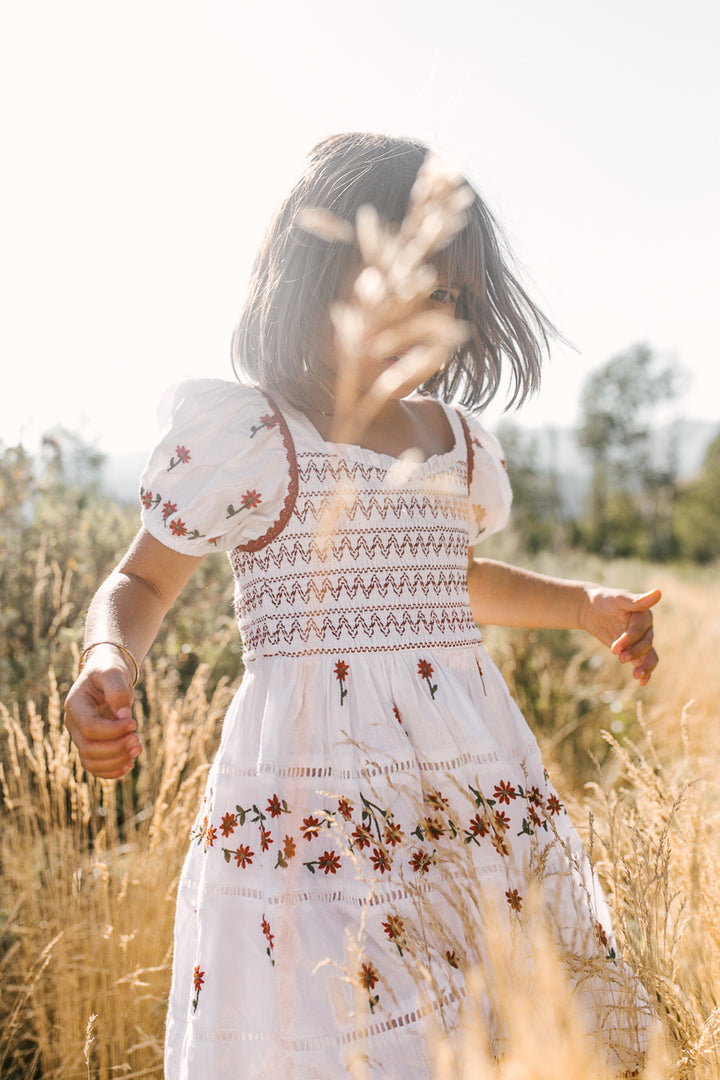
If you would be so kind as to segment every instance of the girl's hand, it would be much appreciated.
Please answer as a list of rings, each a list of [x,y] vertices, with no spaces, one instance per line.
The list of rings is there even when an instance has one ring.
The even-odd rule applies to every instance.
[[[118,779],[130,771],[142,748],[136,732],[137,725],[131,710],[134,695],[131,672],[120,651],[113,646],[103,644],[95,647],[87,660],[86,664],[68,694],[65,705],[65,723],[76,746],[85,769],[97,777],[104,779]]]
[[[657,589],[642,595],[596,586],[588,586],[585,591],[585,598],[581,606],[580,625],[609,647],[622,663],[633,662],[633,675],[642,685],[646,685],[658,663],[658,657],[653,645],[653,617],[651,609],[661,598],[661,592]]]

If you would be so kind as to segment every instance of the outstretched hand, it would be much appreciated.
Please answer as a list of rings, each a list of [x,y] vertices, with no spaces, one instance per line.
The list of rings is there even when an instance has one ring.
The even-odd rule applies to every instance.
[[[120,656],[99,645],[70,690],[65,705],[65,723],[79,752],[82,763],[87,771],[102,779],[118,779],[130,771],[141,750],[141,744],[136,732],[137,725],[132,715],[133,688],[129,671]]]
[[[662,597],[659,589],[640,595],[598,586],[588,587],[581,614],[581,626],[612,650],[621,663],[633,663],[633,675],[642,685],[646,685],[658,663],[658,656],[653,646],[653,618],[652,609]]]

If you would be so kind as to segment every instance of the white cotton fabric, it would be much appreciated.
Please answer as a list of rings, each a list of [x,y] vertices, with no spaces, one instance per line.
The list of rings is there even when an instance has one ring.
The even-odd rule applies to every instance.
[[[488,655],[470,613],[466,580],[468,545],[505,525],[512,499],[500,447],[476,421],[446,408],[455,446],[412,469],[362,447],[327,444],[305,417],[248,386],[206,380],[182,384],[172,392],[170,414],[142,481],[143,523],[158,540],[189,555],[227,548],[236,581],[236,609],[247,673],[225,719],[220,746],[194,827],[178,895],[173,977],[167,1025],[166,1076],[172,1079],[337,1080],[362,1063],[370,1079],[429,1080],[433,1073],[432,1040],[441,1026],[453,1025],[466,993],[464,971],[483,960],[491,924],[510,937],[518,929],[531,878],[542,864],[546,901],[560,940],[602,957],[612,948],[607,915],[582,849],[540,761],[537,744]]]

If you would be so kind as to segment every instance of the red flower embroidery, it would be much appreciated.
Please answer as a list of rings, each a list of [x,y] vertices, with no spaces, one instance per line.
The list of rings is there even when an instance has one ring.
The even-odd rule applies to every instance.
[[[252,859],[255,853],[251,850],[248,845],[241,845],[231,854],[234,854],[237,866],[244,868],[252,863]]]
[[[508,782],[502,781],[497,786],[496,784],[493,794],[495,799],[502,803],[509,805],[510,801],[515,799],[517,795],[516,789]]]
[[[418,676],[428,682],[427,683],[433,700],[438,688],[437,684],[432,684],[433,667],[427,660],[420,660],[418,663]]]
[[[294,838],[288,835],[287,834],[284,838],[283,854],[285,858],[289,860],[296,854],[296,846]]]
[[[361,966],[359,973],[359,978],[361,986],[368,990],[373,990],[379,980],[379,973],[372,963],[368,962],[364,962]]]
[[[268,801],[266,809],[269,814],[273,817],[280,816],[283,812],[283,806],[277,794],[274,794]]]
[[[177,509],[177,505],[169,500],[163,504],[163,509],[162,514],[164,522],[169,517],[176,513]]]
[[[393,704],[393,713],[398,723],[402,724],[402,721],[400,713],[397,706]]]
[[[404,922],[400,916],[391,914],[382,924],[383,929],[390,941],[396,944],[401,956],[402,954],[402,947],[405,943]]]
[[[418,873],[427,873],[432,863],[432,859],[430,855],[425,852],[421,849],[417,849],[413,854],[410,860],[410,864],[413,870]]]
[[[542,806],[544,801],[542,794],[537,786],[533,786],[527,793],[527,797],[528,801],[538,806]]]
[[[151,491],[143,491],[141,495],[141,501],[143,506],[148,510],[152,504],[153,497]]]
[[[342,660],[338,660],[335,664],[334,671],[336,679],[340,682],[340,705],[342,706],[345,698],[348,692],[344,684],[349,672],[349,665]]]
[[[548,798],[547,809],[551,815],[557,815],[561,813],[562,805],[557,795],[553,794]]]
[[[330,873],[335,874],[341,865],[341,860],[334,850],[330,852],[326,851],[318,858],[318,867],[323,870],[326,875]]]
[[[352,835],[357,845],[361,849],[370,846],[372,839],[372,833],[368,827],[360,825],[353,831]]]
[[[338,811],[345,821],[350,820],[353,812],[353,805],[347,798],[343,797],[338,800]]]
[[[390,870],[392,866],[392,861],[387,852],[375,847],[372,853],[371,858],[374,870],[383,873]]]
[[[254,490],[248,490],[243,497],[241,508],[253,509],[260,505],[262,498],[260,494]]]
[[[254,438],[257,433],[264,428],[270,430],[276,426],[278,422],[274,415],[270,414],[266,414],[260,417],[258,424],[252,424],[250,431],[250,438]]]
[[[268,942],[268,946],[266,951],[274,967],[274,960],[273,956],[274,948],[274,934],[272,934],[270,925],[264,914],[263,914],[261,922],[263,934]]]
[[[487,814],[477,814],[469,821],[469,831],[472,836],[478,836],[483,837],[489,834],[490,828],[490,823]]]
[[[301,830],[305,839],[309,841],[318,836],[320,830],[321,824],[319,820],[313,816],[309,816],[303,820]]]
[[[187,532],[187,528],[184,522],[179,518],[170,522],[170,529],[174,536],[184,536]]]
[[[384,837],[385,843],[394,846],[402,841],[404,834],[402,828],[393,821],[387,821],[384,833]]]
[[[181,445],[176,447],[175,453],[178,457],[172,457],[169,465],[167,471],[170,471],[178,465],[188,463],[191,459],[191,455],[189,450],[183,445]]]
[[[502,834],[506,831],[510,824],[510,819],[504,811],[496,811],[494,814],[493,824],[496,831]]]
[[[538,811],[534,805],[530,804],[528,807],[528,816],[529,820],[535,827],[539,827],[542,823],[542,818]]]
[[[205,832],[205,841],[208,847],[212,847],[217,836],[217,830],[215,826],[208,826]]]
[[[522,910],[522,898],[519,894],[517,888],[510,890],[511,889],[506,890],[505,895],[508,903],[511,909],[518,911]]]
[[[200,966],[196,965],[193,972],[193,987],[195,991],[195,995],[192,1001],[192,1007],[194,1013],[198,1006],[200,990],[203,985],[204,981],[205,972],[200,970]]]
[[[227,812],[229,813],[225,813],[221,821],[220,830],[222,834],[226,838],[231,835],[234,830],[237,826],[237,818],[236,814]]]
[[[604,948],[608,948],[608,939],[607,934],[601,923],[597,921],[596,926],[596,931],[598,939],[600,943]]]
[[[262,826],[261,827],[260,831],[261,837],[261,850],[265,851],[269,850],[269,847],[273,842],[270,832]]]
[[[434,809],[441,812],[449,806],[449,802],[440,792],[435,790],[427,794],[425,801]]]
[[[425,818],[425,830],[429,838],[433,840],[441,838],[445,833],[445,827],[439,819],[435,818]]]

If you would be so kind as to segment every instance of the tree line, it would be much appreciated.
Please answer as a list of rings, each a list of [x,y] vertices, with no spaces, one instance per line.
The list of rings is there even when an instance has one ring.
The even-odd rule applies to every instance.
[[[659,446],[654,417],[655,406],[678,395],[678,368],[664,364],[648,346],[639,344],[612,359],[587,379],[582,393],[580,423],[574,435],[591,469],[582,512],[569,512],[561,488],[558,462],[549,468],[538,465],[537,447],[515,425],[504,423],[499,434],[507,456],[515,496],[513,521],[521,546],[532,552],[569,546],[608,557],[637,557],[659,561],[682,560],[705,563],[720,557],[720,430],[708,448],[700,472],[689,481],[678,478],[677,446]]]

